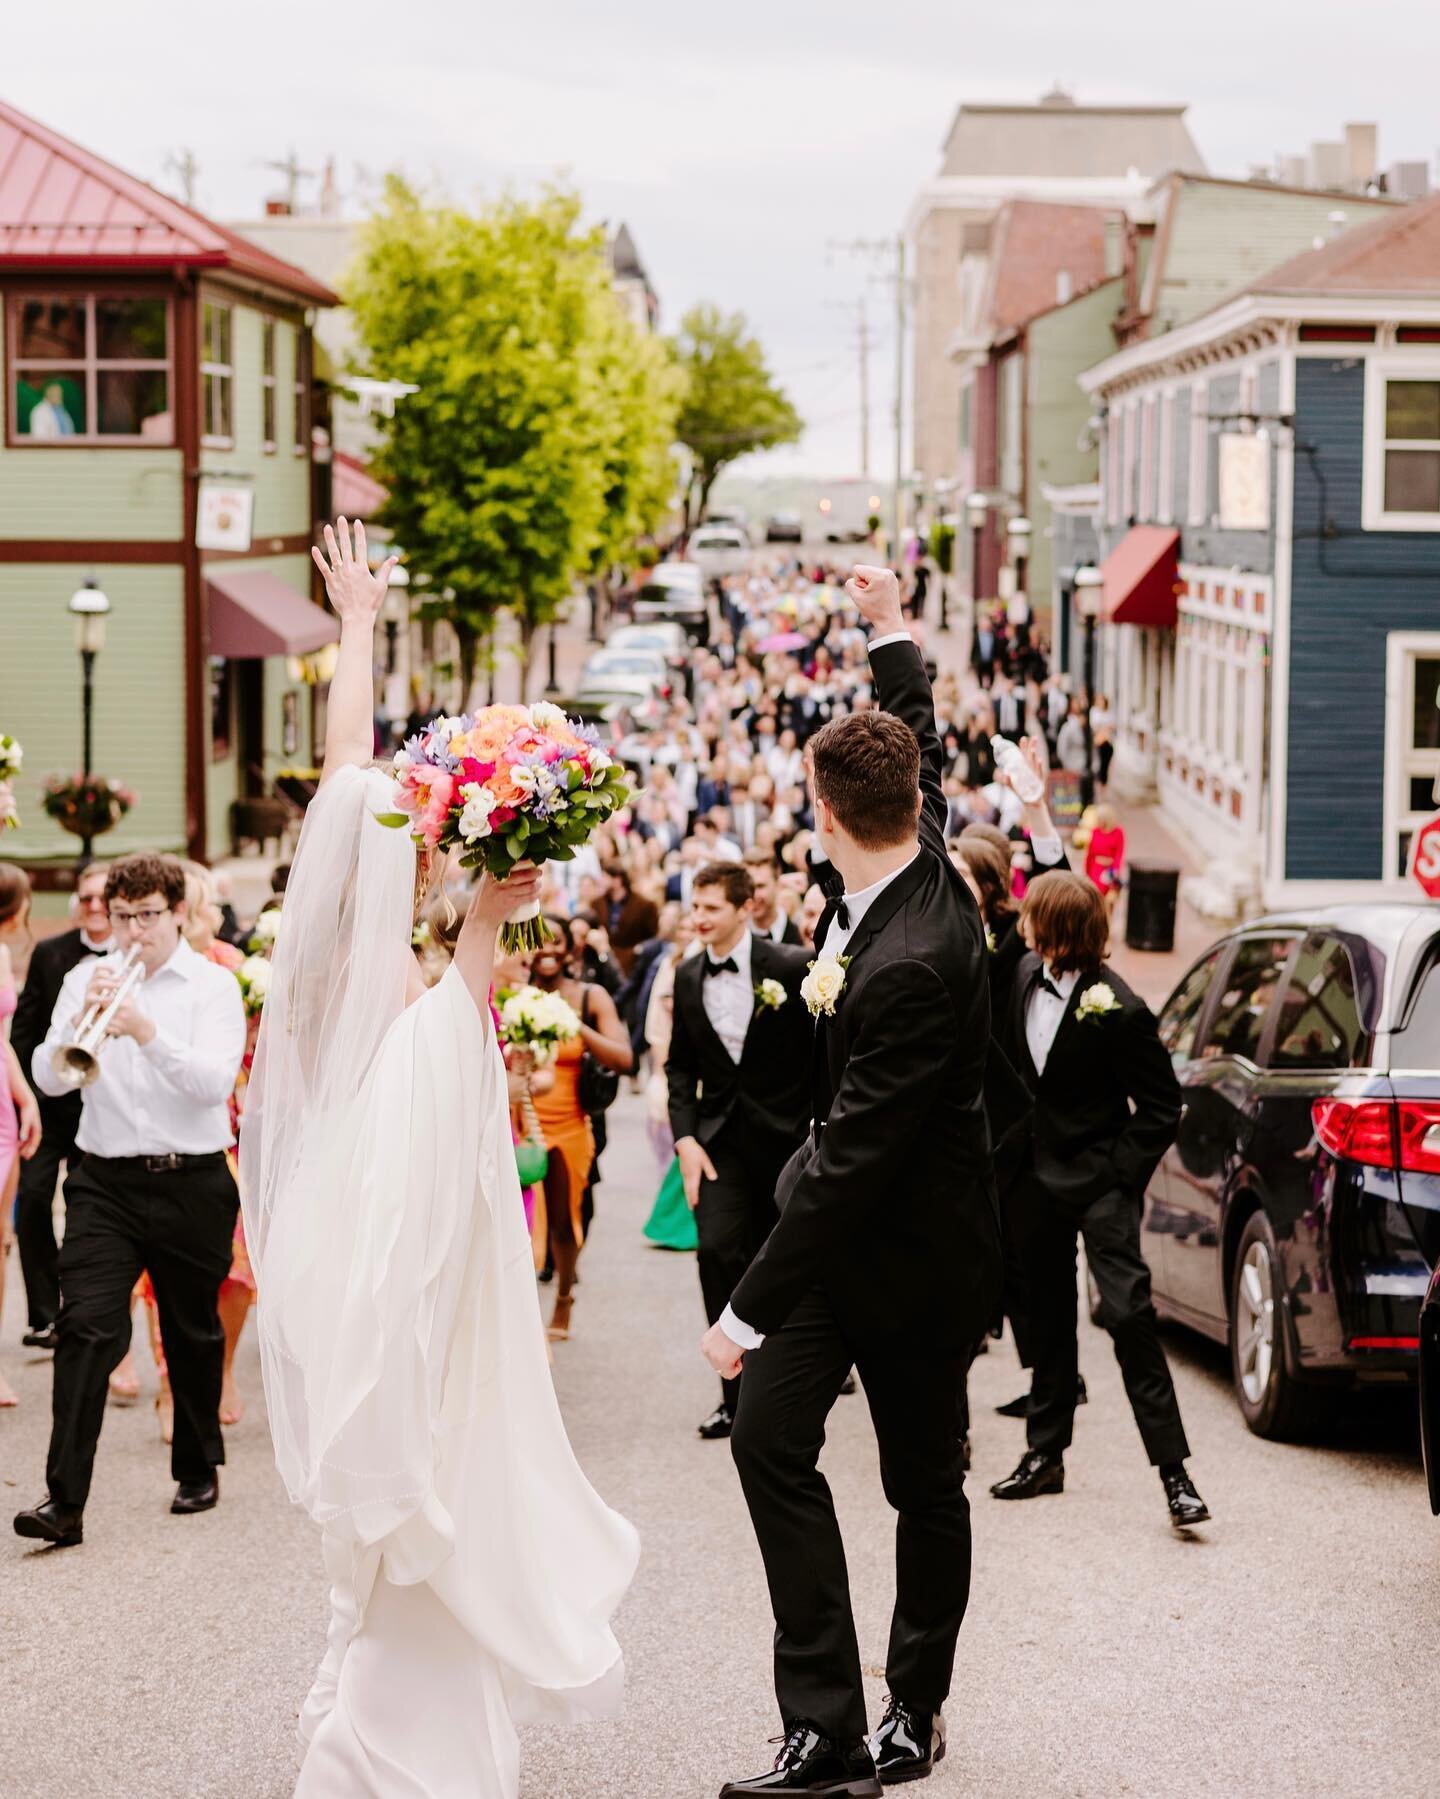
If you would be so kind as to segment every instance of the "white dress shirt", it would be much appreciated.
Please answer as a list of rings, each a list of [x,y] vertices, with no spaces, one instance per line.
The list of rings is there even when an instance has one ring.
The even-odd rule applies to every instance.
[[[228,1105],[244,1052],[246,1033],[244,1002],[234,973],[198,955],[182,938],[169,960],[138,987],[134,1004],[156,1024],[155,1036],[143,1048],[131,1037],[111,1038],[100,1051],[100,1074],[84,1091],[77,1148],[107,1158],[174,1153],[203,1154],[228,1148],[233,1142]],[[72,1091],[55,1076],[52,1052],[72,1040],[89,983],[100,963],[87,958],[65,975],[47,1036],[31,1058],[35,1085],[54,1098]],[[119,954],[105,959],[118,968]]]
[[[777,906],[775,917],[767,928],[752,919],[750,928],[754,935],[765,937],[775,944],[783,943],[788,920],[786,914]]]
[[[1027,1002],[1025,1025],[1027,1045],[1037,1073],[1043,1074],[1053,1043],[1069,1007],[1069,1001],[1079,978],[1075,970],[1058,976],[1046,965],[1045,974],[1057,990],[1058,996],[1047,991],[1037,981]]]
[[[735,972],[712,973],[702,968],[702,1006],[731,1059],[739,1064],[754,1008],[754,995],[751,971],[751,931],[747,928],[727,955],[735,964]],[[705,952],[709,964],[726,961],[727,956],[716,956],[708,946]]]

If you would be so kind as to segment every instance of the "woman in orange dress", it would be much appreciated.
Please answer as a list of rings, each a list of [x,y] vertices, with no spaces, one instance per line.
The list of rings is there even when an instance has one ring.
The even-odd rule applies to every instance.
[[[546,919],[553,934],[532,956],[530,979],[535,987],[560,993],[582,1021],[579,1037],[561,1045],[548,1070],[555,1077],[549,1090],[535,1093],[534,1103],[550,1156],[534,1224],[539,1244],[548,1241],[556,1272],[556,1300],[549,1333],[553,1341],[568,1339],[578,1258],[584,1239],[582,1206],[596,1151],[592,1123],[580,1104],[580,1080],[586,1051],[605,1068],[628,1074],[634,1065],[630,1042],[609,994],[601,987],[577,978],[569,920],[552,915]]]

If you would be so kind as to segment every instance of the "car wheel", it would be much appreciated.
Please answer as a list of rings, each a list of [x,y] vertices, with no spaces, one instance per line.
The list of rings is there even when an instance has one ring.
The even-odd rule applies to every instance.
[[[1237,1251],[1231,1289],[1230,1338],[1234,1392],[1249,1430],[1263,1437],[1284,1441],[1309,1434],[1318,1422],[1322,1395],[1296,1381],[1292,1372],[1282,1299],[1282,1274],[1273,1230],[1266,1214],[1258,1211],[1246,1222]]]

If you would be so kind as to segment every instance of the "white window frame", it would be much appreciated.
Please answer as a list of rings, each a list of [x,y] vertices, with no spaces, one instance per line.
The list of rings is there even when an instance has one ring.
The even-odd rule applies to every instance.
[[[1191,390],[1189,489],[1187,511],[1187,523],[1192,526],[1203,526],[1207,521],[1208,487],[1208,389],[1205,381],[1193,382]]]
[[[1149,394],[1143,401],[1139,434],[1140,445],[1137,517],[1143,522],[1153,522],[1156,510],[1156,483],[1158,454],[1157,431],[1157,397]]]
[[[227,301],[202,298],[200,321],[201,334],[200,401],[202,412],[202,445],[206,447],[232,448],[234,444],[235,416],[235,305]],[[229,315],[228,332],[230,361],[226,363],[205,359],[206,348],[205,315],[206,308]],[[206,392],[206,376],[228,384],[230,433],[226,435],[212,433],[206,428],[210,424]]]
[[[1109,524],[1118,525],[1122,519],[1123,415],[1118,405],[1112,403],[1107,416],[1106,497],[1106,517]]]
[[[1440,512],[1387,512],[1384,503],[1385,421],[1385,389],[1387,380],[1424,380],[1440,382],[1440,351],[1430,349],[1376,354],[1365,358],[1364,439],[1362,490],[1362,528],[1367,531],[1384,531],[1440,533]],[[1403,440],[1405,447],[1414,450],[1440,450],[1440,440]]]
[[[1138,407],[1134,400],[1126,405],[1122,454],[1122,492],[1120,522],[1127,523],[1137,515]]]
[[[1396,840],[1403,831],[1413,832],[1440,808],[1439,804],[1422,813],[1409,806],[1408,789],[1412,777],[1430,772],[1432,759],[1440,776],[1440,752],[1414,751],[1412,708],[1414,681],[1412,663],[1420,657],[1440,658],[1440,631],[1402,631],[1387,633],[1384,733],[1385,737],[1383,810],[1384,830],[1382,873],[1388,882],[1404,882],[1409,870],[1399,865]]]
[[[1160,402],[1158,481],[1158,501],[1155,512],[1156,522],[1169,525],[1173,519],[1174,450],[1175,424],[1175,389],[1169,388],[1163,392]]]
[[[263,314],[261,320],[261,447],[264,454],[273,455],[277,450],[278,427],[278,393],[276,373],[278,358],[278,321],[271,314]],[[270,430],[265,431],[267,411]]]

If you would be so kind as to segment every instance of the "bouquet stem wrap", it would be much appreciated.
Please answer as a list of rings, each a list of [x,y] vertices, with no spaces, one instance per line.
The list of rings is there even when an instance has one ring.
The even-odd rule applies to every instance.
[[[501,947],[506,954],[513,954],[519,952],[534,953],[553,935],[541,914],[538,898],[518,907],[508,915],[501,932]]]

